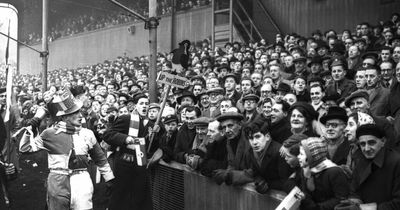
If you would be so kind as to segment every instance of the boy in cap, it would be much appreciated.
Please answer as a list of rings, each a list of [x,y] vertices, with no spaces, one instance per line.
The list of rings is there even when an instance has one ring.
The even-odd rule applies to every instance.
[[[163,123],[165,131],[162,135],[159,142],[159,147],[162,151],[163,152],[162,159],[166,162],[168,163],[173,159],[174,155],[173,151],[176,143],[176,138],[178,130],[178,119],[176,115],[167,115],[164,119]]]
[[[190,150],[185,154],[186,164],[190,166],[193,169],[197,169],[198,167],[202,162],[204,158],[207,151],[206,146],[207,135],[208,129],[208,125],[210,121],[210,119],[206,117],[201,117],[194,120],[193,123],[196,128],[196,135],[194,139]]]
[[[45,130],[39,135],[34,138],[22,138],[20,145],[20,152],[34,152],[43,149],[48,150],[49,161],[48,166],[50,170],[47,183],[47,205],[50,210],[75,209],[93,209],[92,200],[93,189],[92,182],[87,167],[89,163],[88,154],[95,162],[108,185],[112,185],[114,176],[108,163],[106,156],[97,141],[92,131],[82,127],[82,117],[80,110],[83,104],[75,99],[69,91],[65,91],[58,99],[52,101],[58,105],[59,109],[56,115],[62,118],[55,126]],[[27,135],[33,135],[32,129],[28,126]]]

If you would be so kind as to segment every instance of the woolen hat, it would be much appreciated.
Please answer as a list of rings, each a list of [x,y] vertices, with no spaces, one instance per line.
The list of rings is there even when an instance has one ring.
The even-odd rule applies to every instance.
[[[354,92],[349,96],[345,99],[345,103],[346,107],[350,107],[351,101],[356,98],[365,98],[368,102],[369,98],[369,95],[367,91],[363,90],[358,90]]]
[[[367,135],[372,135],[378,138],[380,138],[384,137],[384,132],[375,124],[364,124],[357,128],[356,132],[356,136],[357,140],[360,136]]]
[[[6,91],[6,88],[0,88],[0,94],[3,93],[7,92]]]
[[[341,108],[342,107],[337,107],[333,106],[328,109],[327,113],[323,115],[320,119],[320,121],[323,125],[324,124],[329,120],[334,119],[339,119],[346,123],[347,123],[348,117],[345,109]]]
[[[319,138],[313,137],[301,141],[301,145],[303,148],[306,154],[308,163],[310,168],[312,168],[316,166],[327,158],[328,150],[327,143]]]

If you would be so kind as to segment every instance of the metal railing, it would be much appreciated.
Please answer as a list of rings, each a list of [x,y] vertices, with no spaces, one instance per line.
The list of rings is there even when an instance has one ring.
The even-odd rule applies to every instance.
[[[188,166],[173,162],[168,164],[160,160],[160,164],[155,167],[152,172],[152,186],[153,206],[155,210],[179,210],[183,209],[198,210],[221,209],[237,210],[242,209],[262,210],[267,209],[275,209],[286,195],[283,192],[271,190],[266,194],[260,194],[255,191],[254,184],[250,184],[238,187],[223,185],[218,185],[212,180],[192,170]]]

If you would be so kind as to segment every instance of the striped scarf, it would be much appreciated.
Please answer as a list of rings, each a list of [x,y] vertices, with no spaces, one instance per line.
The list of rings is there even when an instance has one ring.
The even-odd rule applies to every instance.
[[[135,111],[134,110],[131,114],[130,122],[129,131],[128,135],[134,137],[138,137],[140,124],[140,119],[139,114]]]
[[[55,125],[56,133],[54,134],[58,134],[62,132],[63,132],[67,134],[73,135],[74,134],[78,134],[80,131],[82,127],[77,127],[65,122],[61,121]]]

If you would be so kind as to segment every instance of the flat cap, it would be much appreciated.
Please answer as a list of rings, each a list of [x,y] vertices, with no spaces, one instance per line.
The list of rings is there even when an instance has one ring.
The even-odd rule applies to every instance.
[[[196,119],[193,121],[193,124],[196,126],[201,126],[205,127],[203,126],[208,126],[208,125],[210,121],[210,119],[206,117],[201,117]]]
[[[220,87],[216,87],[214,88],[210,88],[207,92],[207,94],[215,93],[224,94],[224,89]]]
[[[239,85],[239,81],[240,82],[238,77],[234,74],[233,73],[229,73],[224,76],[222,81],[223,81],[224,84],[226,80],[226,79],[230,77],[234,79],[237,85],[238,83]]]
[[[369,95],[367,91],[363,90],[358,90],[354,92],[349,96],[345,99],[345,103],[346,107],[350,107],[351,101],[356,98],[366,98],[364,99],[369,100]]]
[[[238,120],[240,121],[244,119],[243,115],[239,113],[235,112],[227,112],[225,113],[220,115],[215,119],[218,119],[216,120],[220,122],[230,119]]]

